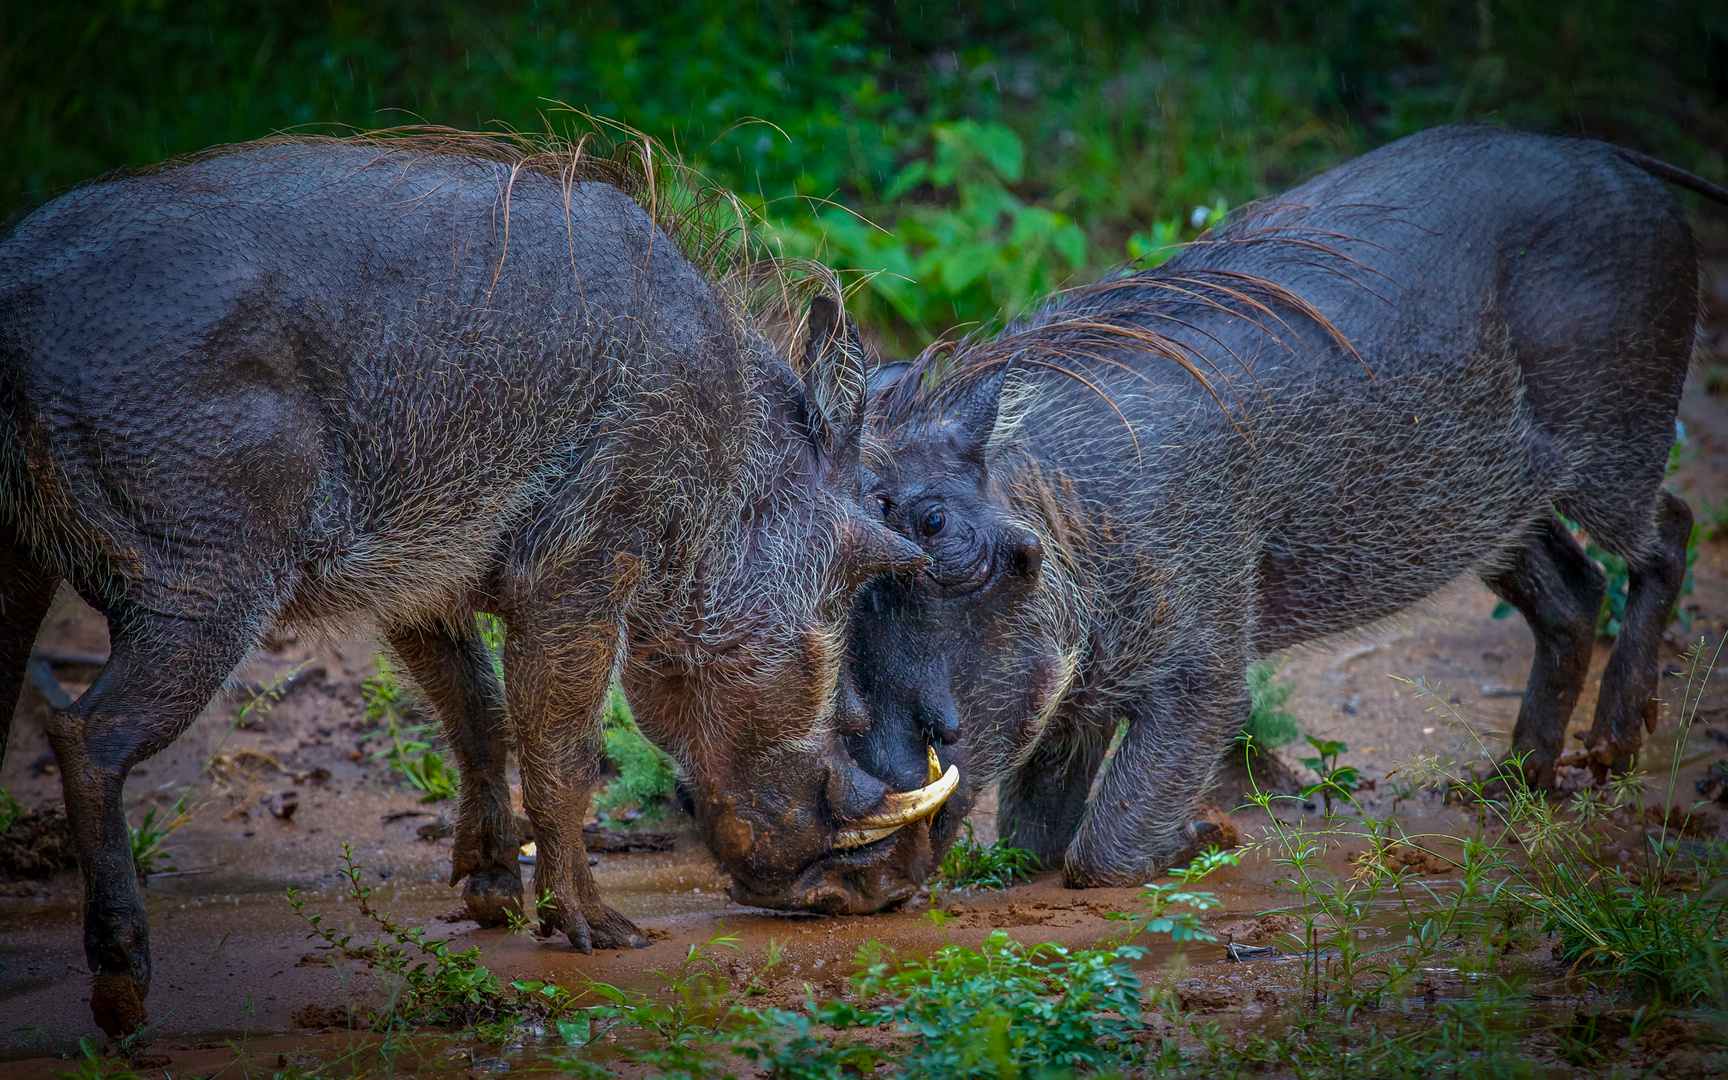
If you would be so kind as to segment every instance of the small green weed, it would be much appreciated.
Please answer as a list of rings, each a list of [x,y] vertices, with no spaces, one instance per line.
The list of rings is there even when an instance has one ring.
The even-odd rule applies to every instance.
[[[1073,951],[1056,944],[1021,945],[997,929],[975,949],[949,944],[929,956],[893,958],[874,942],[862,947],[850,997],[809,1002],[807,1019],[777,1009],[755,1012],[759,1026],[739,1052],[774,1069],[773,1075],[803,1078],[867,1075],[882,1059],[892,1062],[892,1076],[947,1078],[1073,1074],[1077,1070],[1102,1071],[1136,1063],[1143,1053],[1135,1037],[1141,1025],[1143,983],[1130,965],[1145,953],[1134,945]],[[841,1035],[880,1026],[899,1033],[907,1042],[891,1054],[856,1042],[815,1035],[815,1024]]]
[[[1314,736],[1306,736],[1305,740],[1316,750],[1316,757],[1299,759],[1301,763],[1319,775],[1318,781],[1301,789],[1299,795],[1303,798],[1311,798],[1318,793],[1324,801],[1326,813],[1331,815],[1334,797],[1350,801],[1360,782],[1359,772],[1355,766],[1340,766],[1337,759],[1349,749],[1342,741],[1321,739]]]
[[[406,711],[411,699],[408,692],[395,677],[394,666],[385,654],[379,653],[374,658],[376,673],[362,681],[362,693],[365,719],[373,724],[385,723]]]
[[[395,984],[389,1007],[371,1017],[374,1028],[392,1027],[396,1022],[472,1023],[500,1011],[506,1000],[497,978],[479,962],[479,947],[455,953],[445,941],[426,941],[424,927],[408,928],[371,905],[372,888],[362,885],[362,866],[355,860],[353,846],[345,843],[339,873],[346,881],[346,892],[379,935],[371,945],[354,945],[355,930],[337,931],[324,926],[324,915],[307,913],[298,889],[285,890],[290,904],[311,930],[307,936],[325,941],[338,957],[361,960]]]
[[[158,808],[154,806],[147,808],[139,824],[129,827],[130,847],[136,871],[141,879],[156,873],[176,871],[177,867],[169,864],[170,855],[163,849],[163,844],[172,832],[191,819],[185,808],[185,796],[173,806],[171,817],[161,823],[157,822]]]
[[[1002,838],[987,846],[977,842],[971,822],[966,822],[966,837],[957,839],[942,860],[938,873],[942,884],[948,888],[1004,889],[1020,881],[1029,880],[1042,865],[1032,852],[1010,845]]]
[[[476,614],[476,622],[481,642],[491,658],[494,672],[501,684],[503,681],[503,664],[502,655],[505,641],[506,629],[501,619],[487,614]]]
[[[1723,844],[1682,840],[1691,809],[1677,797],[1679,767],[1705,686],[1722,646],[1708,655],[1702,641],[1687,651],[1678,729],[1664,803],[1647,814],[1640,814],[1644,779],[1633,772],[1616,778],[1605,793],[1580,792],[1565,815],[1544,799],[1514,800],[1512,823],[1530,861],[1514,878],[1517,895],[1542,922],[1543,932],[1559,935],[1559,953],[1581,976],[1655,995],[1657,1002],[1684,1005],[1721,995],[1721,961],[1728,948],[1728,853]],[[1595,825],[1617,819],[1642,823],[1648,816],[1658,816],[1654,836],[1639,831],[1635,852],[1609,843]]]
[[[1335,764],[1344,747],[1310,739],[1320,757],[1308,762],[1333,789],[1324,827],[1289,824],[1276,816],[1278,798],[1258,793],[1253,800],[1267,811],[1271,829],[1260,842],[1288,872],[1282,883],[1294,893],[1305,1007],[1289,1010],[1270,1034],[1224,1030],[1214,1022],[1189,1023],[1205,1054],[1173,1058],[1179,1072],[1198,1067],[1207,1075],[1275,1072],[1294,1076],[1511,1077],[1546,1075],[1542,1061],[1532,1056],[1533,1035],[1569,1066],[1616,1068],[1628,1022],[1635,1037],[1678,1009],[1721,1009],[1724,999],[1721,956],[1728,947],[1728,863],[1720,845],[1681,840],[1688,813],[1674,798],[1685,741],[1715,657],[1699,646],[1689,652],[1667,800],[1661,809],[1641,809],[1642,777],[1619,777],[1606,792],[1582,792],[1568,804],[1524,788],[1515,769],[1503,788],[1468,765],[1435,757],[1399,769],[1406,784],[1463,792],[1475,823],[1460,834],[1408,835],[1393,817],[1370,814]],[[1516,953],[1535,948],[1535,935],[1555,936],[1554,955],[1569,964],[1569,979],[1595,983],[1602,993],[1647,995],[1631,1021],[1606,1021],[1581,1009],[1570,1020],[1537,1011]],[[1467,718],[1451,697],[1420,683],[1407,683],[1427,708],[1470,730]],[[1347,873],[1329,870],[1327,854],[1346,845],[1354,851]],[[1407,1008],[1413,994],[1437,992],[1426,1010]],[[1447,868],[1445,881],[1426,881],[1436,864]],[[1335,804],[1349,804],[1350,817],[1334,817]]]
[[[23,804],[5,785],[0,785],[0,835],[10,830],[14,822],[26,812]]]
[[[402,777],[405,784],[423,793],[421,802],[434,802],[457,796],[459,789],[459,777],[447,764],[443,752],[432,746],[431,737],[435,724],[410,725],[403,722],[413,696],[396,680],[393,667],[386,656],[379,654],[375,659],[377,673],[362,682],[366,719],[385,724],[389,745],[373,753],[373,759],[384,762]]]
[[[1045,297],[1088,263],[1088,238],[1068,214],[1021,200],[1010,188],[1022,181],[1025,152],[1021,137],[1003,124],[962,119],[930,126],[928,154],[913,157],[890,182],[883,197],[893,201],[924,188],[940,198],[940,202],[906,200],[897,205],[898,216],[889,229],[872,225],[846,209],[831,209],[779,229],[779,239],[789,253],[818,256],[830,264],[869,271],[868,292],[855,298],[864,308],[883,305],[923,335],[929,336],[956,322],[979,325],[1015,315]]]
[[[129,841],[136,871],[141,882],[152,874],[177,871],[163,845],[171,833],[191,820],[198,809],[191,804],[197,783],[211,769],[228,737],[236,730],[269,710],[284,694],[286,688],[303,664],[280,674],[258,693],[238,709],[234,720],[205,761],[197,776],[184,787],[163,821],[158,822],[158,807],[148,807],[137,825],[129,825]]]
[[[1200,923],[1200,913],[1222,905],[1215,893],[1194,891],[1189,887],[1220,867],[1237,865],[1240,861],[1237,855],[1212,848],[1204,852],[1184,867],[1172,870],[1171,874],[1176,880],[1168,884],[1145,884],[1140,899],[1141,910],[1134,912],[1113,912],[1109,917],[1130,923],[1129,942],[1142,933],[1169,934],[1174,941],[1217,941],[1216,936],[1205,930]],[[1187,910],[1175,911],[1178,906]]]

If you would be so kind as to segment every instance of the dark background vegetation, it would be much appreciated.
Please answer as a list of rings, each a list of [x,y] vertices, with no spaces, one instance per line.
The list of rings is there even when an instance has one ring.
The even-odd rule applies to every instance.
[[[677,147],[689,162],[759,205],[786,251],[881,273],[857,293],[853,306],[894,349],[910,348],[955,325],[1014,312],[1053,288],[1189,236],[1218,209],[1281,189],[1342,159],[1426,126],[1472,117],[1536,131],[1602,136],[1728,183],[1728,4],[1717,0],[1383,0],[1247,0],[1204,3],[909,0],[901,3],[520,0],[467,4],[393,0],[282,3],[0,0],[0,218],[110,169],[279,131],[385,126],[418,120],[470,128],[571,131],[575,108],[624,121]],[[1707,242],[1728,219],[1699,207]]]

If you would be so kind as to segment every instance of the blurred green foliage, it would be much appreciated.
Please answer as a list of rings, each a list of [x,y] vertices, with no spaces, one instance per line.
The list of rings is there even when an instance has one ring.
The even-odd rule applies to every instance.
[[[431,5],[402,0],[331,0],[318,4],[96,0],[76,6],[0,1],[0,215],[109,169],[290,128],[319,131],[425,121],[464,127],[568,130],[574,108],[623,121],[676,147],[690,163],[757,205],[786,249],[877,274],[856,294],[855,312],[897,353],[954,327],[1021,311],[1052,289],[1192,237],[1221,208],[1267,194],[1368,147],[1433,124],[1477,116],[1527,129],[1601,135],[1722,181],[1728,126],[1728,9],[1715,0],[1319,0],[1144,3],[1137,0],[885,3],[672,0],[651,6],[548,0]]]
[[[615,683],[610,690],[603,721],[605,754],[616,772],[595,799],[595,809],[601,824],[622,825],[639,819],[648,823],[659,822],[673,803],[676,779],[675,766],[671,758],[644,738],[635,723],[630,709],[619,687]]]
[[[1247,677],[1251,705],[1249,715],[1237,737],[1238,744],[1246,742],[1257,750],[1276,748],[1295,742],[1301,735],[1298,718],[1284,707],[1295,688],[1295,683],[1278,680],[1278,665],[1270,659],[1261,659],[1248,666]],[[1232,752],[1237,757],[1242,756],[1239,744]]]

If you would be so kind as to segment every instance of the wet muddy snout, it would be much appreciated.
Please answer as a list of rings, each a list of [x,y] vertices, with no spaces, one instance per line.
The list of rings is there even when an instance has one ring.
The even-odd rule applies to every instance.
[[[744,799],[713,799],[698,817],[711,849],[733,876],[732,897],[739,902],[767,908],[855,914],[878,912],[910,897],[934,867],[933,823],[943,816],[961,782],[957,766],[942,764],[933,748],[929,748],[918,785],[905,788],[868,773],[842,753],[829,758],[818,775],[803,779],[766,776]]]

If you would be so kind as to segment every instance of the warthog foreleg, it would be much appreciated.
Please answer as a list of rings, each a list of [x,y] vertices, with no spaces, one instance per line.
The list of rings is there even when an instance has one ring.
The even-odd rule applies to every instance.
[[[603,904],[587,863],[582,827],[603,754],[602,718],[620,638],[618,625],[607,620],[572,627],[558,620],[554,611],[511,618],[505,646],[505,684],[522,772],[524,807],[534,828],[537,854],[533,888],[539,902],[542,933],[565,934],[576,949],[587,954],[598,948],[644,947],[649,943],[630,921]]]
[[[461,784],[450,885],[466,880],[463,896],[469,915],[483,926],[506,925],[509,915],[521,911],[522,878],[518,858],[518,843],[506,768],[508,725],[503,688],[478,633],[472,613],[464,613],[450,626],[391,628],[386,637],[438,714],[460,770]]]
[[[1106,748],[1104,738],[1082,736],[1072,742],[1045,735],[1027,761],[1001,782],[998,818],[1000,835],[1013,845],[1030,850],[1048,866],[1060,865],[1064,854],[1078,830],[1085,812],[1087,796]]]
[[[1605,576],[1556,517],[1550,514],[1536,526],[1536,531],[1505,570],[1482,578],[1491,590],[1521,613],[1535,638],[1534,659],[1512,737],[1508,770],[1520,761],[1523,778],[1531,788],[1551,788],[1567,725],[1588,675],[1605,586]]]
[[[1246,649],[1227,655],[1196,647],[1178,667],[1163,676],[1142,704],[1129,712],[1128,727],[1065,858],[1064,881],[1071,889],[1141,884],[1206,846],[1192,816],[1220,761],[1222,744],[1243,724],[1249,709]]]
[[[123,802],[124,784],[130,769],[174,740],[196,717],[253,644],[261,619],[247,617],[242,601],[216,618],[191,618],[161,612],[177,595],[152,604],[119,600],[106,604],[112,640],[111,656],[94,683],[68,710],[51,718],[47,732],[61,772],[67,812],[85,885],[84,933],[87,964],[97,974],[90,1004],[98,1026],[113,1036],[136,1029],[144,1020],[143,1000],[151,981],[148,925]]]
[[[1685,578],[1686,550],[1693,522],[1692,512],[1685,502],[1664,490],[1659,497],[1656,513],[1657,537],[1649,549],[1628,559],[1629,576],[1625,616],[1602,678],[1594,721],[1586,742],[1598,776],[1627,769],[1641,745],[1645,730],[1653,731],[1660,712],[1656,695],[1659,676],[1659,650],[1663,634],[1671,618]]]

